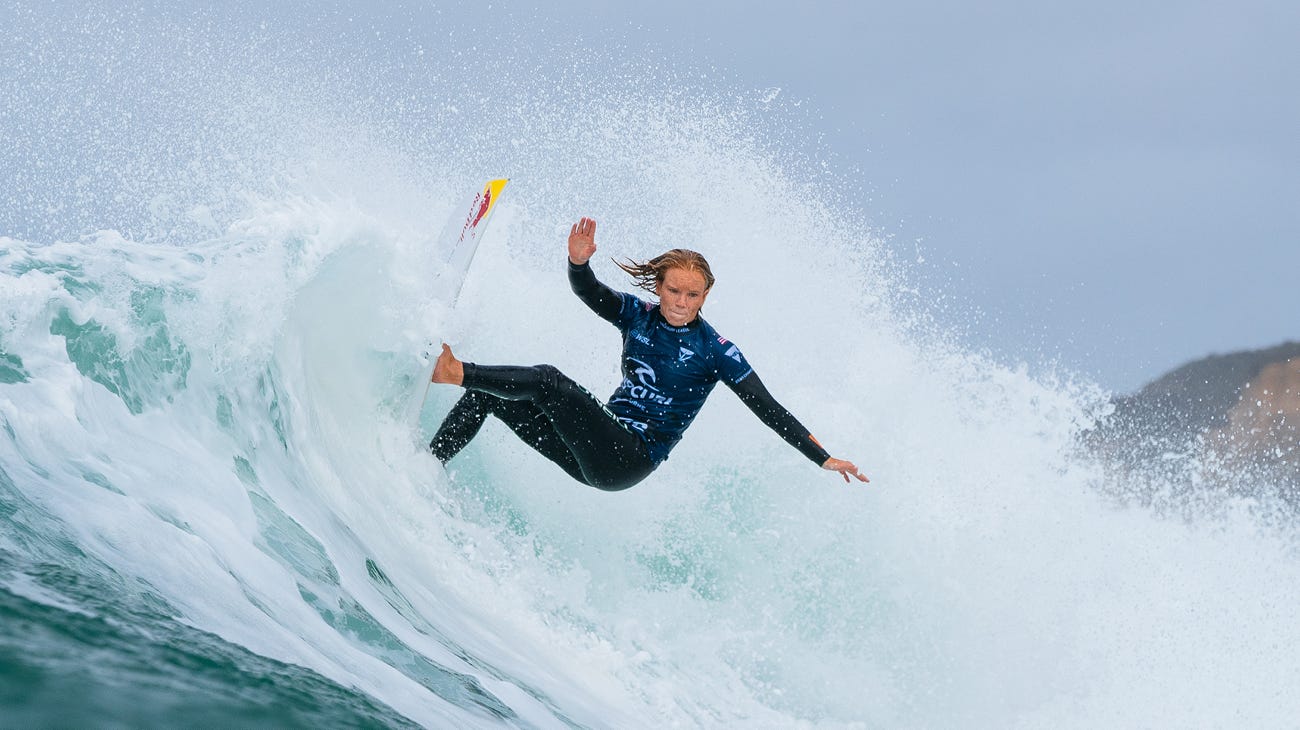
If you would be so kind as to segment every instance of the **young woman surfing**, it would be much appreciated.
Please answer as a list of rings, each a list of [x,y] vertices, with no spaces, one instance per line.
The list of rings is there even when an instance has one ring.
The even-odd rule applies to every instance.
[[[460,362],[444,343],[431,381],[462,386],[467,390],[444,420],[429,447],[444,464],[467,446],[489,414],[498,417],[518,436],[581,483],[609,491],[626,489],[641,481],[668,457],[718,381],[724,382],[766,425],[820,467],[868,482],[853,463],[831,457],[814,438],[768,391],[736,346],[717,333],[699,314],[715,279],[704,257],[694,251],[674,249],[643,263],[618,264],[642,288],[658,295],[658,305],[614,291],[597,280],[588,263],[595,251],[595,221],[585,217],[572,226],[568,241],[568,275],[573,292],[599,316],[615,325],[623,335],[622,382],[606,405],[552,366],[486,366]]]

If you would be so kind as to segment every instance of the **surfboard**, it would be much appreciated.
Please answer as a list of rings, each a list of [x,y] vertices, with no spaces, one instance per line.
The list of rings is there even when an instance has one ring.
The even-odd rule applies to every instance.
[[[490,219],[508,179],[502,178],[488,181],[472,197],[466,205],[453,209],[456,213],[447,223],[437,241],[435,255],[443,263],[433,282],[435,297],[446,305],[448,311],[453,310],[457,303],[474,257]],[[420,357],[425,363],[419,406],[414,409],[413,420],[417,424],[425,404],[437,355],[440,351],[440,344],[431,342]]]
[[[457,302],[470,266],[488,222],[508,179],[503,178],[488,181],[473,197],[468,206],[461,210],[468,210],[463,218],[452,217],[440,237],[437,250],[444,258],[444,266],[433,283],[435,288],[452,308]]]

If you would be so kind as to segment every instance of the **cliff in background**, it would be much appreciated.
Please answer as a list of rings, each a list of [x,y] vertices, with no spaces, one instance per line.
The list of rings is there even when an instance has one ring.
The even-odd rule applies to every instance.
[[[1125,470],[1186,477],[1186,465],[1193,461],[1198,464],[1197,479],[1232,487],[1235,482],[1267,483],[1300,502],[1300,342],[1289,342],[1271,348],[1205,357],[1182,366],[1149,383],[1135,394],[1114,399],[1115,412],[1086,437],[1088,442],[1108,460]]]
[[[1261,469],[1273,479],[1300,486],[1300,378],[1300,355],[1292,355],[1284,359],[1266,363],[1242,389],[1237,403],[1224,415],[1227,422],[1206,432],[1207,443],[1218,455],[1225,466]]]

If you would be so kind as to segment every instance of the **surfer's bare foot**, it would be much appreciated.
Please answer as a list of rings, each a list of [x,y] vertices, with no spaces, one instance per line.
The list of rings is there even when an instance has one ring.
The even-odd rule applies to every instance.
[[[458,385],[463,384],[463,364],[452,353],[449,346],[443,342],[441,352],[436,361],[432,376],[431,382]]]

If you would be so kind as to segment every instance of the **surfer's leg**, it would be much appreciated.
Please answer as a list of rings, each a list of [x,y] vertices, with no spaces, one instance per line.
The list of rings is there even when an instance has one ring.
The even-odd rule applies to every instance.
[[[489,395],[474,391],[466,391],[445,418],[430,443],[429,448],[436,457],[445,464],[458,453],[475,437],[489,413],[488,399],[500,400]]]
[[[430,451],[445,464],[465,447],[476,435],[488,415],[495,416],[514,432],[520,439],[566,471],[572,478],[585,483],[585,478],[575,458],[559,437],[545,413],[531,402],[507,400],[481,391],[468,390],[448,414],[430,444]]]
[[[498,418],[523,441],[545,457],[559,466],[574,479],[580,482],[586,481],[578,462],[556,432],[549,419],[541,409],[529,401],[511,401],[484,393],[479,394],[494,401],[491,413]]]
[[[585,484],[606,490],[626,489],[645,478],[654,468],[642,439],[622,425],[593,395],[549,364],[527,367],[505,366],[481,366],[465,362],[463,380],[464,387],[514,401],[527,401],[544,413],[555,433],[576,461]]]

